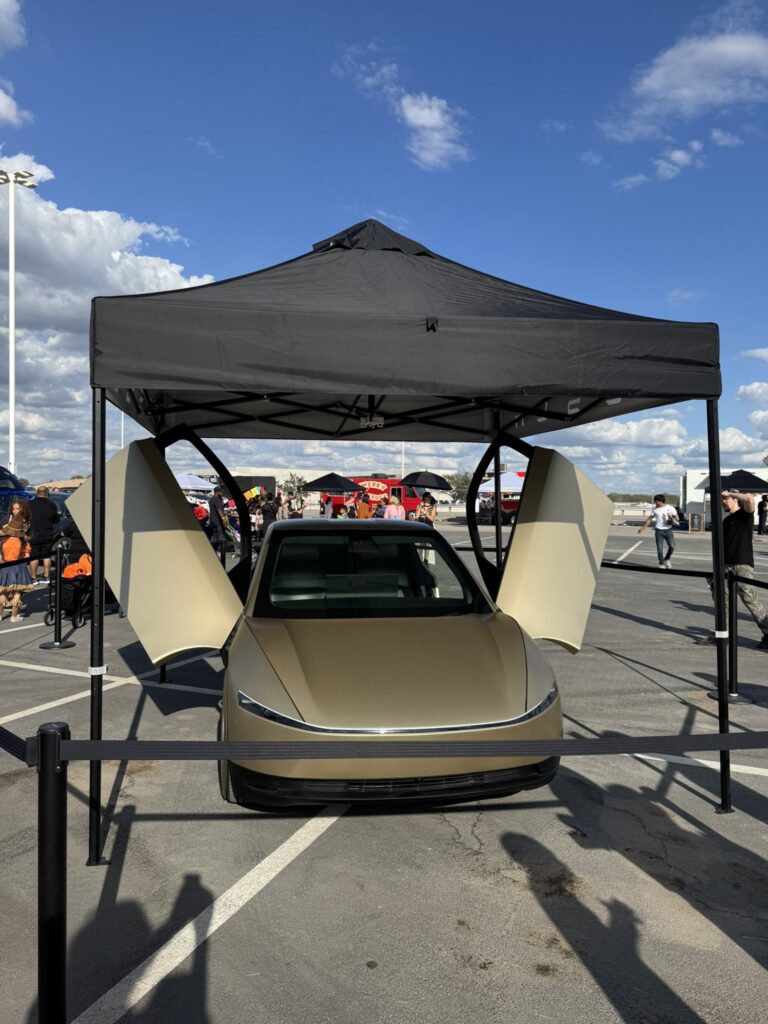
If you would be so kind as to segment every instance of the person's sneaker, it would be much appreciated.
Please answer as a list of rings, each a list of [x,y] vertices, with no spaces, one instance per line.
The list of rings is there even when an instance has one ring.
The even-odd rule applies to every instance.
[[[668,558],[664,563],[664,568],[668,570],[671,569],[671,562]]]
[[[762,650],[768,650],[768,634],[764,634],[760,640],[757,645],[758,648]]]
[[[662,562],[660,562],[658,566],[658,567],[660,570],[664,570],[667,568],[666,563]]]

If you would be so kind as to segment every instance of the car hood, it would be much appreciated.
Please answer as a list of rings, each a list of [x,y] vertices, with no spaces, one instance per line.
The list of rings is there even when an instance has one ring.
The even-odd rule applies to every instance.
[[[526,696],[526,656],[523,636],[515,621],[500,613],[495,614],[403,619],[293,620],[247,619],[247,624],[303,718],[308,723],[331,728],[413,728],[463,725],[502,721],[524,713]],[[255,680],[250,696],[259,700],[258,684]]]

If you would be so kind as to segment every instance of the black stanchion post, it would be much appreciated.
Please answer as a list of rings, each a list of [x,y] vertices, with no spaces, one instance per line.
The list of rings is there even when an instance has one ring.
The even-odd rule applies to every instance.
[[[719,439],[718,399],[707,399],[707,424],[712,527],[713,577],[715,609],[715,641],[717,664],[718,718],[719,732],[726,735],[729,731],[728,683],[727,678],[727,652],[725,644],[726,632],[724,550],[723,527],[720,496],[721,478]],[[731,775],[730,754],[729,750],[720,750],[720,779],[721,799],[719,813],[731,812]]]
[[[729,698],[738,697],[738,626],[737,585],[735,571],[729,570],[728,576],[729,622],[729,664],[728,679]]]
[[[40,643],[39,648],[44,650],[57,649],[67,649],[76,646],[75,642],[68,640],[62,640],[62,542],[58,540],[54,546],[55,551],[54,566],[55,571],[54,590],[54,640]]]
[[[66,853],[67,785],[67,764],[60,759],[60,742],[70,738],[69,726],[59,722],[42,725],[38,731],[38,990],[40,1024],[67,1024],[66,975],[66,919],[67,897]]]

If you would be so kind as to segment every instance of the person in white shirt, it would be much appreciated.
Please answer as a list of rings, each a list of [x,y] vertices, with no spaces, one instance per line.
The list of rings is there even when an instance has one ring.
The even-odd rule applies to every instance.
[[[667,570],[671,567],[671,558],[675,549],[675,537],[673,529],[679,522],[676,508],[666,503],[665,495],[657,493],[654,497],[654,507],[644,524],[639,528],[638,533],[642,532],[653,523],[659,564],[659,568]],[[664,543],[666,543],[666,555],[664,551]]]

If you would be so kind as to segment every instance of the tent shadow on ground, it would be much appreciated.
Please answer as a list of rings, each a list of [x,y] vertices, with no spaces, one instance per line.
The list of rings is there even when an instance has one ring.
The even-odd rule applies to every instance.
[[[572,950],[611,1003],[622,1021],[639,1022],[652,1019],[673,1021],[677,1024],[706,1024],[642,959],[638,946],[640,921],[630,906],[615,897],[603,901],[610,917],[607,925],[577,897],[578,880],[567,866],[545,846],[527,835],[507,832],[502,835],[501,842],[510,859],[525,871],[530,891],[570,947],[564,951],[556,947],[566,957]],[[543,975],[559,971],[557,963],[539,963],[535,969]]]
[[[666,622],[638,615],[600,604],[593,603],[591,607],[592,611],[599,611],[618,618],[649,626],[662,632],[672,633],[692,639],[697,635],[703,635],[707,633],[707,629],[697,625],[689,628],[673,626]]]
[[[697,912],[763,967],[768,966],[768,914],[761,917],[755,903],[758,894],[768,891],[768,864],[764,858],[742,847],[715,828],[714,806],[705,806],[703,814],[693,814],[669,795],[674,784],[699,797],[701,787],[712,795],[712,805],[718,803],[719,787],[718,773],[705,768],[674,763],[653,764],[643,760],[643,767],[658,774],[658,786],[633,789],[620,784],[601,786],[567,769],[557,775],[550,787],[567,811],[559,819],[570,828],[573,840],[584,849],[614,851]],[[759,821],[768,821],[768,799],[737,781],[732,784],[735,812],[749,815]],[[682,828],[677,819],[691,827]],[[750,926],[745,935],[745,920]]]
[[[139,1009],[131,1006],[129,987],[120,987],[120,981],[213,903],[214,895],[202,883],[199,874],[190,873],[186,875],[165,921],[158,927],[152,927],[139,901],[120,899],[118,893],[135,811],[133,805],[127,805],[118,816],[114,842],[97,908],[70,942],[68,960],[69,1019],[74,1019],[108,991],[113,992],[109,1010],[104,1012],[104,1019],[132,1024],[163,1024],[171,1020],[193,1021],[197,1024],[207,1024],[208,952],[206,942],[199,942],[190,958],[157,984],[145,998],[147,1002]],[[38,1024],[37,1003],[28,1012],[27,1024]]]
[[[746,683],[739,680],[738,685],[738,691],[739,695],[747,698],[756,705],[763,708],[768,707],[768,683],[764,684],[756,684]],[[706,690],[717,690],[717,676],[713,673],[696,672],[695,675],[704,681]],[[764,671],[768,670],[768,659],[766,659],[766,663]],[[764,654],[760,655],[765,658]]]

